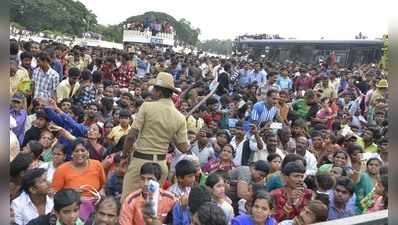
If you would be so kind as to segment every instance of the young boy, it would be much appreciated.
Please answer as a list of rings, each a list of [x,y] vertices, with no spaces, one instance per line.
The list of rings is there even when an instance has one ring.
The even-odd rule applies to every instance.
[[[128,195],[123,203],[122,208],[120,213],[119,224],[122,225],[141,225],[146,224],[144,219],[145,213],[144,206],[148,204],[147,199],[151,198],[154,193],[148,192],[148,184],[150,180],[158,182],[160,181],[162,174],[160,164],[152,162],[146,162],[140,169],[140,189]],[[159,192],[157,216],[151,218],[154,224],[158,223],[160,224],[164,224],[167,215],[172,209],[176,201],[176,200],[173,194],[160,188],[159,187]]]
[[[113,159],[113,160],[115,167],[114,171],[109,175],[106,185],[106,193],[107,195],[111,195],[118,199],[119,198],[120,198],[122,192],[123,178],[126,171],[126,165],[121,162],[121,155],[117,153],[116,153]]]
[[[127,135],[130,129],[130,119],[131,115],[129,111],[124,109],[121,109],[119,115],[119,125],[113,128],[108,136],[109,141],[115,145],[117,144],[119,140],[123,135]]]
[[[175,167],[177,182],[167,190],[175,195],[175,197],[180,198],[181,196],[185,196],[187,197],[195,181],[196,168],[194,163],[193,162],[186,159],[185,159],[178,162]]]

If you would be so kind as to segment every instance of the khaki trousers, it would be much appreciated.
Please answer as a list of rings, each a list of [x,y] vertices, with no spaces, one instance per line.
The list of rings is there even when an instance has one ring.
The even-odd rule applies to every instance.
[[[131,193],[141,188],[141,183],[140,170],[141,168],[145,163],[152,162],[158,163],[160,165],[162,172],[162,174],[160,182],[160,187],[162,187],[163,183],[166,179],[168,174],[168,169],[167,165],[166,160],[155,160],[157,161],[141,159],[133,157],[130,162],[123,180],[123,185],[121,198],[121,202],[123,203],[127,196]]]

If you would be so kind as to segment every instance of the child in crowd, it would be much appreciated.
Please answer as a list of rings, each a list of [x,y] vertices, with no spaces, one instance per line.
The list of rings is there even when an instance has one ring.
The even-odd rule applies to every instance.
[[[269,225],[277,225],[277,222],[273,216],[272,217],[273,202],[270,195],[267,192],[261,191],[257,193],[256,193],[251,201],[250,214],[244,214],[234,218],[231,222],[231,225],[256,225],[260,224]]]
[[[126,171],[126,164],[123,164],[120,153],[116,153],[114,157],[113,158],[113,162],[115,167],[113,171],[109,174],[105,189],[107,195],[112,195],[116,197],[116,198],[120,198],[122,192],[122,188],[124,175]]]
[[[225,199],[225,184],[224,179],[220,174],[216,173],[213,173],[208,176],[206,181],[206,185],[209,189],[212,195],[213,201],[217,203],[217,204],[224,212],[226,219],[228,223],[231,221],[234,216],[234,211],[231,205]]]
[[[176,173],[177,182],[168,189],[168,191],[172,193],[178,198],[182,197],[183,198],[188,198],[189,193],[191,189],[191,188],[195,182],[195,178],[196,170],[195,164],[191,161],[185,159],[178,162],[175,167]]]

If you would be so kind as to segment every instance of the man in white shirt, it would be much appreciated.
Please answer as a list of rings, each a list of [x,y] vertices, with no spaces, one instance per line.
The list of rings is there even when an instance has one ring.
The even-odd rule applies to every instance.
[[[36,168],[27,171],[22,179],[22,192],[19,197],[13,200],[10,207],[14,210],[15,216],[15,222],[19,225],[25,225],[31,220],[43,215],[50,213],[53,209],[53,199],[48,196],[50,192],[50,186],[46,176],[46,170],[42,168]]]
[[[209,66],[207,65],[205,60],[203,59],[201,59],[201,64],[199,68],[201,69],[202,73],[202,77],[205,78],[209,71]]]
[[[296,151],[295,153],[300,155],[304,157],[305,159],[307,164],[306,169],[306,175],[315,175],[317,171],[317,161],[315,156],[311,152],[307,150],[309,146],[309,143],[307,138],[303,136],[301,136],[296,139]]]
[[[233,131],[235,136],[231,139],[230,143],[235,149],[235,156],[233,160],[233,161],[236,166],[247,165],[248,165],[249,158],[252,153],[252,151],[256,151],[258,149],[262,149],[263,147],[263,143],[261,140],[261,138],[258,133],[256,126],[253,123],[250,134],[246,135],[245,134],[243,128],[243,121],[240,121],[236,122],[235,127]],[[244,151],[245,144],[248,140],[248,147],[250,151]]]

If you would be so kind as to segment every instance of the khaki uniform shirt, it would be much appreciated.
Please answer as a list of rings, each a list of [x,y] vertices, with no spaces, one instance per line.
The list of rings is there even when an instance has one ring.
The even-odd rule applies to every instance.
[[[187,133],[187,124],[184,115],[178,111],[171,100],[172,99],[162,99],[151,102],[145,102],[140,108],[131,127],[140,131],[136,144],[136,151],[148,154],[167,154],[169,143],[175,138],[177,144],[188,142]]]

